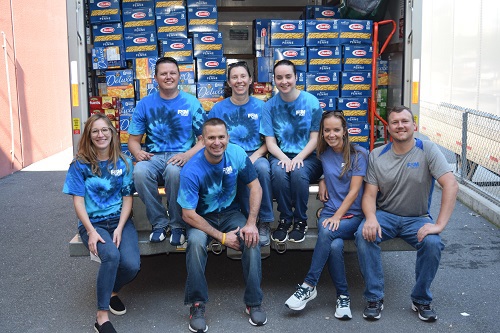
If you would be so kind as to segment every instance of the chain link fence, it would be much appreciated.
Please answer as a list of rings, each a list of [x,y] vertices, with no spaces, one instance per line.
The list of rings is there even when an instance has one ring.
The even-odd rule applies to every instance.
[[[460,182],[471,188],[500,207],[500,117],[490,114],[446,103],[437,104],[426,102],[420,102],[420,132],[428,137],[433,141],[451,152],[452,160],[455,165],[455,172]]]

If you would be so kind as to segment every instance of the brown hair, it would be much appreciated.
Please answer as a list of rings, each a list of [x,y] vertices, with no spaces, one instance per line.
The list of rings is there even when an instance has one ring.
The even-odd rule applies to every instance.
[[[231,97],[232,95],[232,89],[229,85],[228,82],[230,79],[231,70],[237,67],[242,67],[247,71],[249,78],[252,78],[252,76],[249,68],[247,63],[244,61],[237,61],[239,62],[232,63],[228,65],[227,74],[227,79],[224,84],[224,98]],[[249,86],[248,94],[251,95],[253,91],[253,81]]]
[[[122,152],[116,128],[113,125],[108,117],[104,114],[100,113],[93,115],[86,121],[82,136],[78,144],[78,150],[75,159],[83,163],[92,165],[91,166],[92,173],[100,176],[102,175],[96,150],[91,138],[91,132],[93,124],[98,120],[104,120],[111,133],[111,138],[109,150],[109,160],[116,169],[117,163],[120,158],[125,162],[128,172],[130,167],[126,161],[126,157]]]
[[[414,119],[413,112],[408,107],[404,106],[395,106],[388,110],[387,115],[387,119],[389,118],[390,114],[396,112],[394,113],[399,113],[403,111],[408,111],[411,115],[412,120]]]

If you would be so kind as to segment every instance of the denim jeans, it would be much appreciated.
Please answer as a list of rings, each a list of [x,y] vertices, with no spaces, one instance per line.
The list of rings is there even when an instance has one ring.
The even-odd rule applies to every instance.
[[[185,292],[185,304],[191,304],[197,302],[208,303],[208,289],[205,275],[205,271],[207,260],[207,246],[211,238],[201,230],[192,227],[188,227],[187,234],[188,239],[186,253],[187,278]],[[262,276],[260,246],[247,248],[241,239],[240,246],[242,253],[241,263],[242,262],[244,280],[246,285],[244,295],[244,301],[247,306],[256,306],[261,304],[263,296],[261,288],[261,282]],[[213,227],[222,232],[228,232],[245,226],[246,220],[242,213],[236,210],[232,210],[224,213],[211,213],[203,216]]]
[[[341,295],[349,296],[348,288],[344,263],[344,240],[354,239],[354,234],[362,220],[362,216],[358,216],[348,219],[342,219],[338,229],[334,231],[330,230],[322,225],[327,216],[321,216],[318,222],[318,238],[315,247],[310,268],[304,281],[311,286],[317,285],[323,269],[328,261],[328,269],[337,293],[337,297]]]
[[[172,228],[185,228],[185,223],[182,219],[182,210],[177,201],[180,179],[180,173],[181,167],[166,163],[170,158],[179,152],[169,152],[167,153],[156,153],[150,160],[138,162],[135,166],[133,172],[134,184],[139,196],[145,205],[147,217],[153,228],[164,228],[168,225]],[[164,184],[167,198],[168,208],[168,213],[162,202],[162,198],[158,193],[158,188],[159,184]]]
[[[113,233],[118,225],[118,219],[112,219],[92,224],[97,232],[103,239],[105,243],[98,242],[97,247],[98,255],[101,260],[101,262],[97,277],[96,289],[98,310],[109,310],[109,303],[112,292],[119,292],[122,287],[133,280],[136,276],[140,269],[140,256],[138,242],[138,236],[135,228],[130,218],[126,223],[123,229],[121,242],[118,249],[113,242]],[[88,242],[89,238],[84,226],[79,226],[79,233],[84,245],[88,248]]]
[[[271,182],[271,172],[269,162],[266,157],[260,157],[254,163],[257,173],[259,182],[262,188],[262,199],[259,214],[259,220],[262,222],[274,222],[273,202]],[[250,192],[246,184],[238,181],[237,197],[239,200],[241,212],[247,217],[249,213],[249,196]],[[250,156],[253,152],[246,153]]]
[[[425,223],[434,223],[430,216],[412,217],[403,217],[377,209],[376,216],[382,230],[382,240],[377,236],[376,242],[369,242],[364,239],[362,235],[362,229],[364,225],[364,220],[360,225],[355,235],[360,268],[365,281],[365,285],[364,298],[368,301],[377,301],[383,299],[384,295],[384,281],[381,258],[380,242],[391,239],[396,237],[400,237],[417,250],[417,255],[415,271],[416,277],[416,283],[412,291],[411,296],[412,301],[422,304],[430,304],[432,301],[432,295],[430,287],[439,267],[441,253],[444,248],[440,235],[432,234],[428,235],[419,243],[417,239],[417,232]]]
[[[322,168],[320,160],[313,154],[304,160],[304,166],[293,171],[287,172],[278,163],[280,160],[271,155],[269,159],[271,167],[271,179],[273,194],[277,202],[277,209],[280,214],[280,219],[284,219],[288,222],[297,221],[307,221],[307,207],[309,196],[309,184],[318,180],[322,173]],[[291,160],[296,155],[287,155]]]

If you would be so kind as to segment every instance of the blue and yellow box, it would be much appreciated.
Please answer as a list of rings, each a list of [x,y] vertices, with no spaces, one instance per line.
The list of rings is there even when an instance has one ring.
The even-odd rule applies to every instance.
[[[336,98],[334,97],[320,97],[322,98],[318,98],[321,107],[323,111],[335,111],[336,109]]]
[[[90,20],[90,24],[100,23],[104,23],[121,22],[120,4],[120,0],[106,0],[102,1],[98,0],[89,0]]]
[[[341,97],[337,99],[337,110],[342,111],[344,116],[348,122],[368,122],[368,109],[369,105],[368,102],[368,98],[347,98]]]
[[[338,20],[306,20],[306,36],[305,42],[307,47],[316,46],[335,46],[339,45],[339,39],[338,41],[339,31]]]
[[[305,20],[271,20],[271,47],[301,47],[305,46]]]
[[[197,82],[215,81],[226,81],[226,57],[208,57],[206,58],[197,58]]]
[[[342,55],[341,50],[339,46],[335,47],[308,47],[308,71],[313,72],[328,72],[332,71],[341,72],[341,63]]]
[[[158,55],[157,43],[156,36],[156,32],[152,32],[150,33],[126,33],[124,38],[125,44],[125,56],[127,60],[130,59],[140,58],[157,57]]]
[[[190,64],[179,64],[180,75],[179,82],[180,85],[184,85],[193,84],[195,83],[195,68],[194,63]]]
[[[161,13],[156,13],[156,18],[157,38],[160,40],[170,38],[187,38],[187,25],[186,12],[184,7],[181,7],[181,10],[177,11],[173,11]]]
[[[187,6],[190,7],[195,7],[212,6],[217,6],[217,0],[187,0]]]
[[[123,20],[124,34],[132,33],[145,33],[156,32],[155,17],[154,11],[154,7],[151,6],[149,7],[129,8],[123,9],[123,15],[122,13]]]
[[[173,8],[184,8],[185,10],[185,1],[183,0],[155,0],[155,12],[156,14],[161,13],[168,11]]]
[[[356,20],[342,19],[338,20],[339,30],[339,43],[342,44],[358,45],[363,44],[372,44],[372,36],[373,22],[369,20]]]
[[[91,53],[92,67],[94,70],[101,69],[119,69],[127,67],[124,54],[123,47],[113,46],[107,47],[96,47],[92,49]]]
[[[354,72],[348,71],[341,73],[341,80],[340,97],[371,97],[371,81],[372,77],[371,72]]]
[[[201,6],[199,7],[188,7],[188,33],[199,32],[218,32],[218,13],[217,6]]]
[[[352,122],[348,124],[349,141],[357,143],[362,142],[369,142],[369,124],[365,122]]]
[[[372,71],[373,66],[372,65],[373,47],[370,45],[343,45],[343,52],[342,63],[343,71]]]
[[[193,34],[193,54],[195,58],[202,57],[223,56],[223,39],[222,32],[197,32]]]
[[[316,20],[328,19],[341,18],[339,8],[336,6],[329,6],[313,5],[309,5],[305,7],[305,11],[304,13],[305,19],[318,19]]]
[[[112,97],[127,98],[134,98],[134,88],[133,81],[134,77],[133,72],[130,68],[125,70],[120,70],[106,71],[106,77],[107,95]]]
[[[133,99],[125,98],[120,100],[120,104],[121,104],[119,113],[121,118],[122,115],[132,115],[135,109],[135,100]]]
[[[193,47],[191,38],[185,38],[181,39],[169,39],[160,41],[159,48],[160,46],[160,57],[171,57],[177,60],[178,64],[187,63],[193,63]]]
[[[93,24],[92,29],[93,43],[94,47],[99,47],[118,46],[123,48],[124,45],[123,40],[123,26],[121,22],[116,23]]]
[[[314,95],[318,98],[328,98],[332,97],[334,98],[339,96],[339,72],[330,72],[326,73],[322,72],[307,72],[306,75],[306,91]]]
[[[210,111],[215,103],[224,99],[224,81],[214,82],[197,82],[197,97],[201,104],[203,108],[206,112]]]
[[[147,58],[137,58],[133,59],[133,70],[134,68],[135,79],[145,79],[154,78],[155,72],[156,60],[157,62],[158,57],[151,57]]]
[[[137,80],[138,79],[134,80],[135,90],[135,99],[138,101],[146,96],[155,92],[158,91],[158,84],[156,80],[154,79],[141,79]]]
[[[307,72],[307,49],[304,47],[299,48],[295,48],[289,47],[291,48],[274,48],[274,62],[273,67],[276,62],[283,60],[289,60],[294,64],[297,71]]]
[[[130,8],[153,8],[154,10],[155,4],[155,0],[122,0],[122,10],[124,10]]]
[[[254,39],[254,50],[257,57],[273,57],[272,50],[270,44],[270,39],[271,19],[257,19],[253,21]]]

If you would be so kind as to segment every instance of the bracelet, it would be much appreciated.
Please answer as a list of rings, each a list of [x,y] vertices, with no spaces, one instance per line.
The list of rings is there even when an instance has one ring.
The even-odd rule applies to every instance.
[[[223,245],[225,245],[226,235],[226,233],[223,233],[221,243]]]

